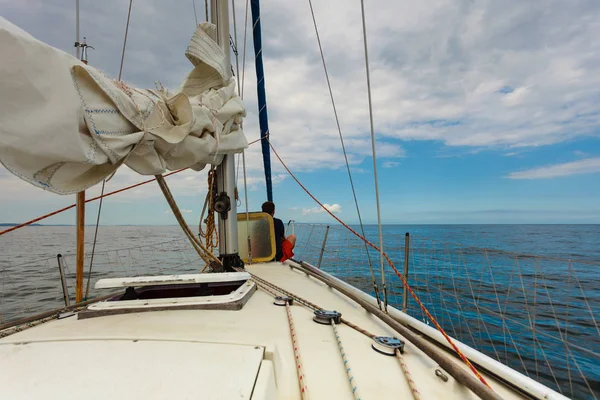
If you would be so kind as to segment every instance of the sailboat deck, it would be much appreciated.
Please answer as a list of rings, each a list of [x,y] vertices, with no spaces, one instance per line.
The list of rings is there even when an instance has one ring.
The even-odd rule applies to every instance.
[[[64,382],[56,379],[60,375],[45,360],[59,358],[63,365],[81,365],[85,368],[68,368],[69,382],[82,382],[60,391],[63,398],[108,398],[138,398],[163,398],[167,393],[178,398],[263,398],[300,399],[301,395],[286,308],[273,305],[273,295],[258,289],[240,311],[210,310],[185,310],[157,311],[105,316],[86,319],[68,318],[52,321],[0,339],[0,386],[6,398],[35,398],[59,391]],[[295,302],[291,311],[307,389],[310,397],[320,399],[352,399],[353,395],[332,326],[316,324],[313,320],[313,311]],[[397,359],[375,352],[371,347],[372,339],[341,323],[337,328],[361,399],[412,398],[410,388]],[[377,335],[398,336],[395,332],[351,300],[317,280],[279,263],[248,265],[250,272],[326,309],[340,311],[347,320]],[[466,399],[478,398],[447,374],[447,382],[436,375],[437,364],[407,341],[403,357],[422,398]],[[496,392],[504,399],[520,398],[513,390],[486,376]],[[135,373],[118,374],[132,369]],[[29,362],[15,362],[28,357]],[[257,350],[263,359],[257,361]]]

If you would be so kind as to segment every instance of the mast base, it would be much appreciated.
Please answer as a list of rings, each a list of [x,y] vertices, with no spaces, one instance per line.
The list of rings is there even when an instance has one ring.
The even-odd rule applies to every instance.
[[[235,272],[238,268],[244,269],[244,263],[237,252],[236,254],[221,254],[219,257],[223,265],[224,272]]]

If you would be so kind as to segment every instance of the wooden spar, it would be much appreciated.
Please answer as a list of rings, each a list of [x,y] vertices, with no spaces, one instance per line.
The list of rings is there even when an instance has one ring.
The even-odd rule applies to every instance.
[[[369,312],[377,317],[422,351],[459,382],[469,389],[483,400],[501,400],[501,397],[491,389],[483,384],[468,371],[464,369],[450,357],[440,350],[435,346],[411,331],[409,328],[401,324],[393,318],[368,302],[360,298],[338,283],[328,277],[317,268],[304,262],[300,262],[300,270],[320,280],[332,288],[338,291],[353,300]],[[292,264],[287,264],[294,268],[298,268]]]
[[[80,303],[83,299],[84,266],[85,252],[84,239],[85,241],[85,227],[84,229],[85,221],[85,191],[77,192],[76,209],[76,243],[77,241],[76,250],[76,303]],[[81,61],[87,65],[88,63],[86,59],[85,36],[84,39],[82,57]],[[82,45],[77,46],[82,48]]]
[[[85,233],[84,229],[85,217],[85,191],[77,192],[76,210],[77,208],[76,229],[76,238],[77,242],[76,253],[76,303],[82,302],[83,298],[84,265],[84,241]]]

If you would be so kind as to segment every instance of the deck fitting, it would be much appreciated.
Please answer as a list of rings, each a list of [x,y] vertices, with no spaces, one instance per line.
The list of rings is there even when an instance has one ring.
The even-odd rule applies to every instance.
[[[286,304],[293,305],[293,298],[288,296],[278,296],[274,298],[274,305],[281,306],[285,306]]]
[[[391,356],[395,355],[396,350],[399,350],[403,355],[405,342],[394,337],[377,336],[373,338],[372,348],[376,351],[382,354]]]
[[[342,314],[336,311],[322,310],[315,310],[314,312],[315,316],[313,318],[314,321],[320,324],[331,325],[331,321],[333,318],[334,323],[339,324],[341,323],[341,316]]]

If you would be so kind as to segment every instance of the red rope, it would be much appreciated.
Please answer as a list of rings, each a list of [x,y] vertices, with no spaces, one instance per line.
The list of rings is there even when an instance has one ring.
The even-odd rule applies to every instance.
[[[36,222],[68,210],[75,207],[77,204],[71,204],[71,205],[44,215],[34,219],[10,228],[0,232],[0,236],[23,227],[30,225]],[[103,195],[91,198],[85,201],[86,203],[100,199],[106,197],[152,182],[156,180],[156,177],[142,182],[110,192]],[[166,177],[183,171],[188,168],[184,168],[168,173],[163,176]]]
[[[490,385],[488,383],[451,339],[433,316],[429,312],[409,285],[403,276],[396,268],[386,253],[383,251],[383,255],[389,265],[401,280],[403,284],[418,304],[423,311],[441,333],[455,351],[481,382],[491,389]],[[269,145],[280,162],[290,175],[307,194],[332,217],[361,240],[377,251],[381,251],[377,246],[366,239],[336,216],[321,203],[295,176],[283,161],[269,140]]]

